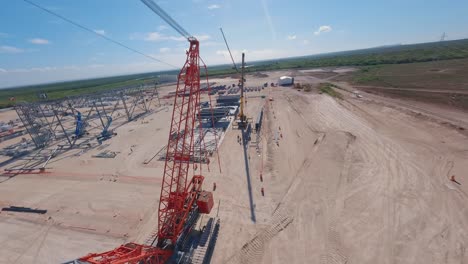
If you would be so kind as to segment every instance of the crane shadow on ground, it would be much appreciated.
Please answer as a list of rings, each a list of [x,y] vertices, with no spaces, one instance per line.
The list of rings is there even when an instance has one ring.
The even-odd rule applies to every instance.
[[[246,170],[247,184],[249,196],[249,200],[251,215],[251,219],[255,224],[256,220],[255,209],[254,205],[251,180],[250,174],[249,159],[247,151],[248,146],[247,133],[244,128],[243,130],[242,128],[242,145],[244,154],[245,170]]]

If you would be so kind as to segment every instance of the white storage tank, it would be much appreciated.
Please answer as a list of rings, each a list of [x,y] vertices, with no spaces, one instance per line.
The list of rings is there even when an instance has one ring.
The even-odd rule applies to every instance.
[[[294,78],[289,76],[281,76],[278,81],[278,85],[284,86],[293,85],[294,83]]]

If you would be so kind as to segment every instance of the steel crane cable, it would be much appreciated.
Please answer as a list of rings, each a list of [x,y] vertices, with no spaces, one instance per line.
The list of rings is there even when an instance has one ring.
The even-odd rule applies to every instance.
[[[74,21],[54,12],[35,3],[29,0],[23,0],[23,1],[44,11],[63,20],[80,28],[84,30],[92,33],[104,39],[138,54],[142,55],[148,58],[169,66],[178,69],[181,67],[178,67],[169,63],[163,61],[152,56],[139,51],[124,44],[120,42],[102,34],[100,34],[93,30]]]
[[[220,30],[221,32],[226,45],[232,61],[235,69],[237,73],[238,72],[239,72],[238,68],[233,58],[233,56],[229,47],[228,43],[226,39],[223,31],[221,27],[220,26]]]
[[[153,1],[151,0],[140,0],[148,7],[165,21],[174,29],[185,38],[188,39],[193,36],[190,34],[181,26],[173,19],[160,7]]]

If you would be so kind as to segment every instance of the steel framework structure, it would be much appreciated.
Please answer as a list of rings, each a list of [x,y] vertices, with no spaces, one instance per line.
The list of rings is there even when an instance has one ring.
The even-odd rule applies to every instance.
[[[78,112],[82,115],[82,121],[85,125],[89,137],[94,137],[92,130],[102,130],[108,126],[108,118],[115,120],[125,119],[120,121],[120,125],[133,120],[141,116],[149,113],[157,106],[153,99],[155,98],[159,99],[156,85],[145,86],[125,87],[100,93],[75,96],[57,100],[52,100],[29,103],[18,103],[15,107],[16,112],[37,148],[42,148],[55,142],[60,142],[61,145],[72,147],[79,145],[78,137],[74,137],[74,133],[76,125],[76,116]]]
[[[170,240],[174,245],[185,223],[185,221],[196,197],[192,196],[187,184],[190,161],[195,152],[194,143],[194,135],[195,124],[197,120],[200,100],[200,78],[199,55],[199,42],[195,39],[191,40],[186,62],[180,73],[175,97],[171,124],[162,184],[160,198],[158,223],[159,223],[158,239],[162,241]],[[194,183],[199,180],[200,186],[203,181],[203,176],[195,176],[190,183]],[[190,96],[183,96],[188,93]]]
[[[163,180],[161,190],[158,217],[158,230],[157,237],[152,240],[151,245],[126,244],[107,252],[98,254],[94,253],[77,260],[85,263],[98,264],[138,264],[142,263],[153,264],[166,263],[177,249],[179,240],[183,240],[198,217],[198,213],[207,213],[211,210],[212,204],[207,204],[202,201],[198,200],[201,193],[204,176],[195,174],[195,164],[190,161],[196,152],[207,153],[201,150],[205,144],[198,144],[195,150],[194,137],[194,130],[198,128],[202,131],[202,125],[197,126],[201,121],[199,113],[200,109],[200,88],[199,41],[194,38],[189,38],[190,45],[185,63],[179,74],[174,102],[170,131],[166,152]],[[190,164],[193,164],[193,175],[190,180]],[[202,167],[200,162],[200,172]]]
[[[130,251],[126,244],[109,252],[98,254],[91,254],[78,260],[82,262],[96,264],[139,264],[143,263],[152,264],[167,263],[173,254],[183,242],[194,225],[199,213],[209,213],[213,205],[213,197],[211,193],[202,191],[202,186],[204,178],[201,174],[202,162],[199,163],[199,174],[195,174],[198,165],[192,162],[195,152],[204,153],[204,144],[194,144],[194,130],[198,128],[196,123],[201,124],[200,109],[200,70],[199,41],[193,37],[156,4],[151,0],[140,0],[190,42],[187,54],[187,59],[178,76],[168,142],[166,152],[165,164],[158,211],[158,228],[157,237],[152,241],[151,246],[132,244]],[[203,134],[202,125],[198,126],[201,135]],[[189,174],[191,164],[193,169]],[[122,256],[121,252],[125,252]]]

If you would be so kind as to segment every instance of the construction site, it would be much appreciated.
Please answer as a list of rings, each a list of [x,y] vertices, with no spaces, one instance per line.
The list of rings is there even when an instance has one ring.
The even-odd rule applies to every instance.
[[[355,68],[340,67],[305,70],[280,70],[246,73],[244,53],[241,64],[232,63],[238,72],[227,76],[207,78],[209,70],[200,58],[199,47],[204,44],[188,33],[150,0],[143,2],[188,40],[187,58],[175,82],[154,83],[53,100],[17,103],[14,108],[0,112],[0,118],[3,122],[0,143],[0,241],[0,263],[134,264],[183,263],[468,263],[468,114],[460,110],[368,93],[342,79]],[[339,96],[332,96],[321,88],[325,82],[339,92]]]

